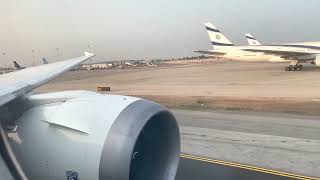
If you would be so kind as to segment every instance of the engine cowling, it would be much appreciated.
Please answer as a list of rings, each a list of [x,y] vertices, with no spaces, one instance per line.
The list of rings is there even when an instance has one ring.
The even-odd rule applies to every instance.
[[[17,126],[16,131],[9,134],[10,140],[17,157],[27,175],[31,179],[59,179],[118,180],[150,179],[155,180],[174,180],[178,166],[180,150],[180,141],[178,125],[174,117],[167,109],[153,102],[132,97],[113,95],[103,95],[91,92],[79,91],[75,92],[61,92],[29,96],[26,101],[32,107],[24,112],[16,122]]]
[[[320,55],[318,55],[315,57],[314,64],[317,66],[315,67],[320,67]]]

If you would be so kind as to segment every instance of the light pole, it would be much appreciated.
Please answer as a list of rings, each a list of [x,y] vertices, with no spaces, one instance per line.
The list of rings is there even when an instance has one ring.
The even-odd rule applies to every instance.
[[[88,45],[88,52],[91,52],[91,47],[89,42]]]
[[[59,49],[60,48],[56,48],[57,53],[58,61],[60,60]]]
[[[6,65],[5,61],[6,63],[5,55],[6,57],[6,52],[4,52],[2,53],[3,57],[3,66],[5,69],[5,63]]]
[[[34,52],[35,54],[35,50],[33,49],[32,48],[32,52],[33,62],[33,67],[35,64],[35,60],[34,62],[35,57]]]

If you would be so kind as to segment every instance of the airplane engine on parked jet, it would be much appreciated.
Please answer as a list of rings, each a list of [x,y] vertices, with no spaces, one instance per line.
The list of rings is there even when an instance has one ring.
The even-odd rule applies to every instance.
[[[113,95],[103,95],[86,91],[69,91],[27,96],[21,103],[28,104],[28,107],[15,122],[17,126],[9,134],[9,138],[18,160],[29,178],[33,180],[43,179],[50,180],[62,179],[101,180],[174,180],[178,166],[180,151],[180,141],[178,125],[174,116],[165,108],[150,101],[132,97]]]
[[[314,64],[317,66],[315,67],[320,67],[320,55],[318,55],[315,57]]]

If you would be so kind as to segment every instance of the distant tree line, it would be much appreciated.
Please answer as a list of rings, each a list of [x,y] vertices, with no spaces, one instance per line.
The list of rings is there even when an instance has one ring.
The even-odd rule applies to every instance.
[[[177,58],[166,59],[169,60],[173,61],[176,60],[193,60],[200,59],[198,60],[203,59],[208,59],[212,58],[209,56],[202,55],[198,56],[189,56]]]

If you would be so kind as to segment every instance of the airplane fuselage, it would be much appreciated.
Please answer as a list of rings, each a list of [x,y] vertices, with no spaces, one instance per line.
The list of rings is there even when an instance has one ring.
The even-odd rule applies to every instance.
[[[225,51],[215,50],[214,51],[224,52],[226,54],[220,55],[216,55],[219,57],[228,59],[236,61],[255,62],[284,62],[285,60],[278,56],[268,55],[258,52],[249,52],[238,49],[233,49],[235,50],[229,50]]]
[[[287,51],[300,53],[313,54],[320,54],[320,42],[306,42],[302,43],[288,44],[273,45],[269,45],[247,46],[240,46],[220,47],[213,50],[211,52],[222,53],[215,56],[237,61],[256,62],[292,62],[292,60],[297,60],[295,59],[290,59],[290,57],[285,57],[263,53],[264,52],[252,52],[253,49],[254,50],[267,49],[271,51],[273,50],[276,51],[282,51],[286,52]],[[308,58],[312,59],[314,57],[308,57],[308,55],[304,56],[300,56],[301,59],[308,59]],[[247,51],[249,48],[251,51]]]

